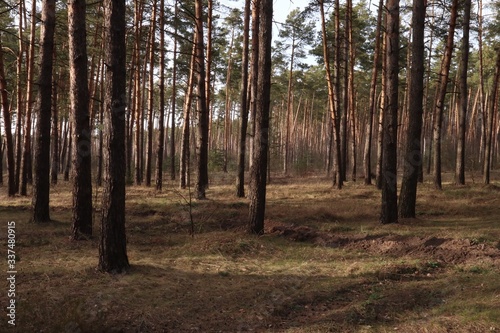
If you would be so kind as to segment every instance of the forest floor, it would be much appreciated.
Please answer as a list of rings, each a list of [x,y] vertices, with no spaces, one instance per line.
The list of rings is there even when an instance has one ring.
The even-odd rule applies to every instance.
[[[6,222],[16,221],[17,280],[16,285],[16,327],[7,330],[6,290],[1,291],[0,332],[357,332],[500,332],[500,183],[457,186],[445,182],[443,191],[436,191],[428,182],[419,188],[418,219],[403,220],[393,225],[381,225],[378,221],[381,193],[373,186],[364,186],[362,181],[348,182],[341,191],[333,189],[325,177],[287,178],[274,177],[269,186],[264,235],[259,237],[246,234],[248,201],[234,197],[233,176],[219,174],[207,192],[208,200],[189,202],[189,191],[168,190],[178,187],[168,183],[160,194],[151,188],[133,186],[127,189],[127,229],[130,270],[127,274],[109,275],[96,271],[98,257],[99,203],[96,207],[94,226],[96,237],[87,241],[70,241],[71,196],[69,183],[62,183],[54,187],[51,194],[51,216],[54,221],[43,225],[29,224],[30,198],[6,198],[4,188],[0,189],[1,251],[7,253]],[[96,202],[100,201],[101,192],[96,191]],[[1,275],[7,276],[4,261]]]

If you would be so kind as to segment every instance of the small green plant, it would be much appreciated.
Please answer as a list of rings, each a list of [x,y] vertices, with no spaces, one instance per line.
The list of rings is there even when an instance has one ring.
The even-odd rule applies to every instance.
[[[427,261],[426,267],[432,269],[436,269],[441,267],[441,264],[439,262],[433,261],[429,261],[428,263]]]

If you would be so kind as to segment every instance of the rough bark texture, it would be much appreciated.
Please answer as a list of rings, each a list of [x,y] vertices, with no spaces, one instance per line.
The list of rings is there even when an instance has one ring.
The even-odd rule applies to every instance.
[[[52,143],[51,160],[51,171],[50,169],[51,184],[57,184],[58,179],[59,167],[59,121],[58,98],[58,84],[57,80],[53,80],[52,105],[52,116],[51,139]]]
[[[87,67],[86,30],[86,0],[72,0],[68,5],[68,17],[70,90],[71,119],[73,126],[74,136],[72,154],[73,201],[72,234],[73,240],[84,239],[92,235],[92,188],[91,165],[91,137],[89,107],[89,95]]]
[[[249,110],[248,101],[248,85],[249,45],[250,14],[250,7],[251,1],[249,0],[245,0],[244,21],[243,38],[242,61],[242,86],[240,104],[241,111],[240,115],[241,119],[240,136],[240,143],[238,151],[238,160],[236,184],[236,197],[245,197],[244,183],[246,142],[248,123],[248,114]]]
[[[105,145],[104,149],[105,181],[102,204],[101,235],[99,250],[99,261],[98,268],[105,272],[118,273],[129,269],[129,264],[126,249],[125,218],[125,181],[126,167],[125,144],[126,70],[125,57],[126,53],[125,36],[126,31],[125,18],[125,0],[104,0],[105,24],[105,61],[106,65],[105,100]]]
[[[249,215],[249,232],[256,234],[262,234],[264,231],[264,223],[266,196],[266,175],[268,159],[270,99],[271,81],[271,52],[272,32],[273,0],[259,0],[260,5],[259,12],[260,16],[259,31],[259,46],[258,67],[259,69],[256,94],[255,95],[256,109],[254,147],[253,162],[250,177],[251,184]]]
[[[386,96],[384,129],[383,146],[382,171],[383,178],[382,185],[382,206],[380,219],[381,223],[396,223],[398,218],[397,209],[397,137],[398,104],[399,44],[399,0],[388,0],[386,4],[387,15],[386,18],[386,70],[384,79],[386,83]]]
[[[497,53],[496,70],[495,75],[491,97],[491,101],[488,113],[487,127],[486,131],[485,154],[484,166],[483,175],[483,180],[484,184],[490,184],[490,170],[491,164],[492,146],[493,124],[494,115],[498,109],[499,83],[500,85],[500,48],[498,48]]]
[[[454,41],[454,35],[457,17],[458,5],[458,0],[453,0],[451,9],[448,35],[439,75],[439,79],[434,110],[433,146],[434,185],[438,189],[442,189],[441,170],[441,133],[443,113],[449,74],[452,56]]]
[[[320,3],[321,20],[322,30],[323,56],[325,64],[327,85],[328,85],[329,105],[333,128],[332,134],[334,138],[333,142],[334,146],[334,166],[336,166],[335,173],[333,177],[333,182],[337,189],[341,189],[343,185],[343,180],[341,176],[341,162],[340,160],[341,156],[339,127],[340,123],[337,116],[336,107],[337,104],[335,96],[335,89],[331,71],[329,49],[327,43],[326,24],[323,1],[321,0]]]
[[[409,100],[412,102],[409,104],[408,125],[406,136],[406,145],[403,160],[403,176],[399,202],[399,216],[403,218],[415,218],[415,213],[419,168],[422,164],[421,140],[424,90],[424,30],[426,7],[425,0],[415,0],[413,4],[413,14],[412,18],[413,36],[413,41],[411,47],[411,60],[410,75]]]
[[[150,53],[149,56],[149,89],[148,102],[147,137],[146,169],[145,182],[146,187],[151,185],[152,171],[153,142],[153,133],[154,103],[154,76],[155,44],[156,22],[156,13],[157,3],[158,2],[154,1],[153,6],[153,13],[151,17],[149,48]]]
[[[459,84],[460,93],[459,112],[459,125],[457,147],[455,178],[455,183],[458,185],[465,185],[465,146],[466,124],[466,118],[469,101],[468,96],[468,84],[467,80],[469,59],[469,39],[471,8],[471,0],[465,0],[464,3],[463,28],[463,32],[461,50],[461,60]]]
[[[365,144],[363,156],[364,182],[367,186],[372,184],[371,167],[371,158],[372,146],[373,128],[374,116],[376,115],[377,97],[377,85],[379,62],[380,62],[381,30],[383,6],[383,1],[379,1],[375,42],[375,47],[370,87],[369,104],[369,118],[367,124],[367,130],[365,140]]]
[[[201,0],[195,0],[195,7],[196,43],[196,59],[197,86],[198,102],[197,100],[198,109],[198,145],[197,153],[198,157],[197,164],[197,172],[196,195],[198,199],[205,199],[206,196],[205,191],[208,186],[208,136],[209,114],[206,99],[204,49],[203,32],[203,5]]]
[[[52,97],[52,77],[53,63],[54,37],[56,18],[55,0],[44,0],[42,3],[42,21],[40,53],[40,73],[38,83],[39,91],[38,96],[38,100],[35,111],[37,118],[35,134],[34,167],[33,197],[32,199],[33,211],[32,222],[45,222],[50,221],[49,204],[50,176],[50,136]]]
[[[15,175],[14,150],[13,152],[14,147],[13,138],[11,130],[11,120],[9,103],[8,98],[8,92],[6,84],[5,73],[3,59],[3,51],[1,39],[0,35],[0,91],[1,103],[3,114],[4,129],[5,133],[7,156],[8,180],[8,196],[14,196],[16,192]]]
[[[190,186],[189,181],[189,176],[190,168],[189,164],[190,154],[190,149],[189,145],[190,141],[190,118],[191,106],[193,91],[194,72],[195,60],[195,44],[193,44],[193,49],[192,49],[190,70],[185,98],[184,103],[184,115],[182,133],[181,149],[180,160],[180,188],[184,189],[186,186]]]
[[[159,126],[159,133],[157,143],[156,156],[156,174],[155,181],[157,191],[162,191],[163,168],[164,146],[164,138],[165,134],[164,121],[165,111],[164,113],[165,105],[165,87],[164,83],[165,79],[165,67],[164,69],[165,61],[165,35],[164,31],[165,25],[164,0],[160,0],[160,20],[159,24],[160,28],[160,72],[159,95],[159,112],[160,110],[158,128]],[[171,117],[174,117],[173,113]]]

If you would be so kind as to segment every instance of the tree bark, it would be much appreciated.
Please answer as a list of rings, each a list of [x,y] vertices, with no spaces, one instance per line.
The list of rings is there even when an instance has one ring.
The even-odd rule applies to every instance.
[[[50,187],[50,135],[52,99],[52,76],[53,64],[54,38],[56,19],[56,15],[55,0],[44,0],[42,3],[42,22],[40,50],[40,74],[38,82],[39,91],[38,94],[38,101],[35,110],[37,117],[35,135],[34,174],[32,206],[33,206],[33,222],[40,223],[50,221],[49,197]]]
[[[105,40],[106,85],[105,90],[105,147],[104,151],[105,157],[105,184],[102,201],[101,236],[99,250],[99,260],[98,269],[104,272],[117,273],[125,271],[129,268],[129,263],[126,248],[125,217],[125,182],[126,166],[125,145],[126,71],[125,56],[126,52],[125,35],[126,31],[125,16],[126,8],[124,0],[104,0]]]
[[[23,147],[21,162],[21,167],[20,176],[21,180],[20,185],[20,195],[27,196],[27,184],[31,178],[32,170],[32,155],[31,142],[32,140],[31,135],[33,98],[34,74],[34,55],[35,51],[36,15],[36,1],[33,1],[31,15],[31,23],[29,56],[27,61],[28,65],[27,91],[26,104],[25,123]]]
[[[213,0],[207,0],[207,12],[206,16],[207,20],[207,35],[206,54],[205,87],[205,99],[207,112],[210,113],[212,101],[211,98],[211,82],[212,84],[211,76],[211,72],[213,57],[212,37],[213,33]],[[211,116],[209,113],[208,117],[207,132],[207,146],[208,148],[211,129],[212,120],[211,122]]]
[[[140,43],[142,36],[142,20],[143,6],[140,0],[135,0],[135,13],[134,17],[135,41],[136,62],[135,69],[134,92],[134,97],[135,101],[134,105],[135,115],[135,158],[134,183],[137,185],[141,185],[143,180],[142,159],[142,140],[141,136],[143,124],[142,96],[141,85],[141,77],[142,73],[141,68],[141,43]]]
[[[255,97],[256,101],[255,135],[254,139],[255,149],[250,177],[250,181],[253,183],[251,187],[249,213],[249,231],[254,234],[262,234],[264,231],[264,222],[266,198],[266,183],[269,141],[269,125],[270,103],[271,79],[271,54],[272,32],[273,0],[257,0],[255,5],[259,6],[258,11],[260,18],[258,38],[259,39],[258,66],[259,70]]]
[[[24,106],[22,99],[24,90],[23,83],[23,59],[24,51],[23,22],[27,23],[24,21],[25,7],[25,0],[19,0],[18,33],[18,52],[16,68],[16,80],[17,100],[16,107],[17,105],[16,136],[15,144],[16,146],[15,159],[16,157],[15,165],[14,188],[14,194],[19,192],[22,149],[22,138],[21,134],[22,128],[22,122]]]
[[[206,195],[205,191],[208,186],[208,136],[209,116],[206,99],[205,74],[204,46],[203,25],[203,5],[202,0],[195,0],[195,18],[196,40],[196,55],[195,59],[197,78],[197,89],[198,99],[197,103],[198,107],[198,145],[197,153],[198,157],[197,164],[197,172],[196,195],[198,199],[205,199]]]
[[[347,99],[350,111],[351,139],[351,181],[356,181],[357,163],[357,158],[356,153],[357,149],[356,134],[356,114],[355,91],[354,76],[355,54],[355,47],[354,43],[352,22],[353,18],[352,10],[352,0],[348,0],[347,4],[346,23],[347,27],[348,57],[349,59],[347,87],[348,99]]]
[[[190,154],[190,116],[192,100],[193,90],[193,85],[195,69],[195,47],[196,45],[193,41],[193,47],[191,56],[189,76],[187,86],[184,103],[184,115],[182,133],[181,149],[180,164],[180,188],[183,189],[190,185],[189,180],[189,176],[190,168],[189,164]],[[196,39],[196,35],[194,38]]]
[[[434,173],[433,178],[434,186],[438,189],[442,189],[441,160],[441,134],[443,113],[450,68],[454,42],[454,35],[458,12],[458,0],[453,0],[451,9],[448,36],[440,70],[434,112],[435,116],[434,118],[433,141],[433,159]]]
[[[244,183],[246,144],[248,121],[248,113],[249,109],[248,100],[248,85],[249,45],[250,15],[250,8],[251,0],[245,0],[244,20],[243,37],[242,62],[242,74],[240,104],[241,111],[240,112],[241,121],[238,156],[238,162],[236,184],[236,196],[241,198],[245,196]]]
[[[334,183],[337,187],[337,189],[341,189],[343,184],[341,169],[341,161],[340,142],[339,123],[336,110],[336,106],[335,89],[331,71],[329,49],[327,44],[326,25],[324,9],[324,0],[319,0],[321,19],[322,32],[323,54],[326,72],[326,78],[328,87],[329,103],[331,117],[333,125],[333,129],[332,133],[334,137],[333,143],[335,150],[334,158],[336,167],[334,178]]]
[[[73,147],[73,135],[74,131],[73,126],[68,119],[69,126],[68,135],[69,139],[68,140],[67,153],[65,156],[65,161],[64,172],[63,177],[64,181],[69,181],[69,177],[71,168],[72,155]]]
[[[10,107],[8,99],[8,93],[4,67],[2,39],[0,35],[0,91],[1,103],[3,114],[3,118],[6,144],[7,156],[8,180],[8,196],[14,196],[16,192],[15,176],[14,153],[13,149],[14,149],[13,139],[11,129],[11,122]],[[0,141],[0,145],[2,144]]]
[[[72,161],[73,167],[73,201],[72,234],[72,240],[85,239],[92,236],[92,187],[91,164],[91,137],[89,103],[89,93],[87,68],[86,25],[86,0],[72,0],[68,5],[68,21],[70,77],[70,93],[71,119],[74,133]]]
[[[483,180],[484,184],[490,184],[490,170],[491,166],[493,126],[495,113],[498,111],[498,103],[500,78],[500,48],[497,49],[497,54],[496,69],[491,97],[491,101],[488,115],[485,150],[485,158],[484,163]]]
[[[145,186],[151,186],[152,170],[153,144],[153,134],[154,128],[153,124],[154,114],[154,71],[155,49],[156,19],[157,5],[157,1],[155,0],[152,5],[153,5],[153,12],[151,17],[149,43],[149,84],[148,109],[147,130],[148,128],[147,137],[146,169],[145,182]]]
[[[224,153],[223,168],[223,172],[227,173],[230,144],[231,112],[230,85],[231,81],[232,65],[233,60],[232,59],[233,48],[234,38],[234,28],[232,28],[232,34],[229,49],[228,63],[226,73],[225,99],[225,103],[224,142]]]
[[[58,84],[59,78],[57,75],[57,78],[53,80],[52,101],[52,116],[51,139],[52,144],[51,159],[51,168],[50,172],[51,184],[53,185],[57,184],[58,179],[59,167],[59,121],[58,98]]]
[[[160,28],[160,71],[159,94],[159,124],[158,122],[159,132],[157,141],[156,158],[156,177],[155,181],[157,190],[162,191],[163,167],[164,146],[165,128],[164,122],[165,112],[165,83],[164,85],[165,77],[165,32],[164,34],[165,27],[165,23],[164,0],[160,0],[160,20],[159,24]]]
[[[465,152],[466,120],[469,101],[468,96],[468,82],[467,82],[469,58],[469,35],[470,27],[471,5],[471,0],[464,0],[463,30],[461,52],[461,60],[459,84],[460,93],[459,120],[456,163],[455,178],[455,183],[458,185],[465,185]]]
[[[171,107],[172,113],[171,121],[170,148],[170,170],[171,180],[175,180],[176,167],[175,154],[176,149],[175,144],[175,127],[176,129],[175,120],[176,109],[177,87],[177,41],[178,23],[174,18],[174,34],[173,57],[172,64],[173,62],[172,74],[172,98]],[[176,0],[175,3],[175,11],[176,17],[178,12],[178,1]]]
[[[399,0],[388,0],[386,4],[387,11],[386,20],[386,70],[384,79],[386,82],[386,96],[384,129],[383,147],[382,170],[383,181],[382,182],[382,200],[380,221],[384,224],[391,223],[396,223],[398,218],[397,209],[397,141],[398,111],[398,82],[399,66],[398,62],[399,58]]]
[[[413,40],[411,46],[411,58],[410,75],[409,100],[408,125],[406,133],[406,145],[403,160],[403,176],[399,202],[399,216],[402,218],[416,218],[416,206],[417,188],[419,173],[419,168],[422,164],[421,140],[423,108],[424,86],[424,64],[425,60],[424,55],[425,46],[424,39],[424,31],[426,7],[425,0],[415,0],[413,4],[412,26],[413,32]]]

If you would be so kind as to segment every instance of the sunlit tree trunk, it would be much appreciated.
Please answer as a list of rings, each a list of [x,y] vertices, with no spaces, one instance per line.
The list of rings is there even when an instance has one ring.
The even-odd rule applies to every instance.
[[[148,101],[147,138],[146,168],[145,183],[146,186],[151,186],[152,170],[153,142],[153,134],[154,104],[154,67],[155,55],[156,23],[157,1],[155,0],[153,4],[153,12],[151,18],[150,28],[149,43],[149,92]]]
[[[164,145],[165,127],[164,123],[165,111],[165,83],[164,85],[165,77],[165,32],[164,34],[165,27],[165,23],[164,0],[160,0],[160,20],[159,24],[160,36],[160,63],[159,102],[159,119],[158,123],[159,131],[157,142],[156,156],[156,188],[158,191],[162,191],[163,168]]]
[[[346,21],[347,31],[348,55],[345,56],[349,58],[348,67],[347,91],[348,97],[347,101],[349,106],[351,131],[351,180],[356,181],[357,158],[356,153],[356,110],[355,95],[354,74],[355,52],[355,48],[353,36],[352,18],[352,0],[347,1]]]
[[[89,93],[87,67],[86,26],[86,0],[72,0],[68,5],[69,59],[71,119],[74,131],[73,152],[72,160],[73,166],[73,195],[72,238],[76,240],[92,236],[92,188],[91,165],[91,139],[89,105]]]
[[[341,104],[341,45],[340,10],[340,0],[334,0],[334,13],[335,11],[334,20],[335,27],[334,64],[334,88],[335,92],[334,97],[335,102],[334,111],[336,113],[335,120],[335,127],[338,132],[339,157],[334,159],[334,163],[333,163],[335,170],[339,170],[334,175],[333,184],[341,188],[342,184],[345,179],[345,167],[346,156],[344,146],[346,133],[344,124],[345,116],[345,112],[341,112],[342,105]]]
[[[491,101],[489,104],[489,108],[487,125],[484,166],[483,179],[484,184],[490,184],[490,174],[492,150],[492,141],[494,121],[494,116],[497,111],[498,113],[498,103],[500,78],[500,48],[497,49],[497,54],[496,69],[491,96]]]
[[[0,35],[0,93],[1,103],[3,114],[3,122],[6,144],[7,161],[8,175],[8,196],[14,196],[16,192],[15,180],[14,149],[13,139],[11,129],[11,120],[10,107],[8,97],[8,93],[6,80],[5,76],[4,61],[2,41]],[[0,141],[0,145],[2,144]]]
[[[385,105],[385,114],[383,144],[382,171],[382,205],[380,221],[384,224],[397,222],[398,215],[397,210],[397,137],[398,113],[399,63],[399,0],[388,0],[386,4],[387,13],[386,18],[386,70],[384,78],[386,85],[386,90],[385,97],[387,101]]]
[[[209,141],[211,130],[212,123],[210,114],[211,106],[212,102],[211,93],[211,87],[212,79],[211,81],[212,60],[212,56],[213,52],[212,48],[213,22],[213,0],[207,0],[207,16],[206,14],[207,22],[207,33],[206,54],[205,77],[205,99],[207,112],[209,112],[208,120],[207,139],[207,145],[209,145]]]
[[[34,71],[35,36],[36,32],[36,1],[33,1],[31,15],[31,22],[29,56],[27,61],[28,65],[27,91],[24,136],[22,157],[21,162],[21,169],[20,176],[21,180],[20,187],[20,195],[27,196],[27,184],[31,178],[32,169],[31,156],[32,152],[31,147],[31,139],[32,111],[33,101]]]
[[[255,125],[256,105],[256,98],[255,96],[257,88],[258,74],[258,60],[259,54],[259,33],[260,20],[259,11],[260,1],[252,1],[252,28],[251,49],[250,72],[250,135],[249,156],[250,154],[249,162],[250,170],[254,160],[253,158],[254,152]],[[249,186],[252,186],[251,181]]]
[[[459,185],[465,185],[465,147],[466,125],[466,118],[469,99],[468,98],[468,85],[467,81],[469,57],[469,35],[470,27],[471,5],[471,0],[464,0],[463,30],[461,52],[461,60],[459,84],[460,93],[459,118],[459,123],[457,147],[455,178],[455,183]]]
[[[399,202],[399,216],[403,218],[415,218],[416,214],[415,210],[416,206],[417,187],[419,172],[419,167],[422,163],[421,141],[423,106],[424,84],[424,30],[426,7],[425,0],[415,0],[413,4],[412,27],[413,40],[411,46],[411,57],[410,76],[409,99],[410,101],[408,113],[408,126],[406,132],[406,147],[404,148],[403,165],[403,176]]]
[[[176,109],[177,87],[177,40],[178,24],[174,17],[174,37],[173,44],[172,77],[172,96],[171,109],[172,109],[170,142],[170,170],[171,180],[175,180],[176,167],[175,160],[175,117]],[[176,17],[178,12],[178,4],[177,0],[175,2],[175,11]]]
[[[25,88],[23,86],[23,64],[24,60],[23,56],[25,51],[24,50],[23,22],[26,23],[24,20],[25,6],[24,0],[19,0],[18,33],[18,52],[16,68],[16,85],[17,101],[16,105],[17,109],[16,132],[16,140],[15,164],[14,187],[14,193],[19,193],[22,147],[22,138],[21,134],[22,130],[22,120],[24,107],[23,100],[23,93]]]
[[[228,61],[226,73],[225,100],[224,129],[224,149],[223,172],[227,172],[227,168],[229,155],[231,130],[230,132],[231,122],[231,100],[230,95],[231,89],[230,89],[233,61],[232,57],[234,40],[234,28],[232,28],[232,32],[231,37],[230,44],[228,52]]]
[[[64,170],[63,177],[64,181],[69,181],[69,177],[71,168],[72,155],[73,147],[73,126],[69,120],[68,119],[69,127],[68,132],[68,136],[67,147],[64,162],[65,160],[64,166]]]
[[[295,53],[295,45],[294,34],[292,37],[291,51],[290,49],[291,55],[289,67],[288,85],[287,94],[287,105],[286,109],[285,122],[285,143],[284,147],[283,168],[283,174],[286,175],[288,174],[289,152],[290,151],[291,119],[293,112],[293,73]]]
[[[242,60],[242,73],[240,105],[241,112],[240,113],[241,122],[240,135],[240,142],[238,152],[238,167],[236,183],[236,197],[245,197],[244,184],[245,162],[247,129],[248,123],[248,87],[249,43],[250,15],[250,8],[251,0],[245,0],[244,21],[243,39]]]
[[[96,184],[98,187],[102,186],[103,177],[104,169],[103,171],[104,163],[103,161],[104,157],[104,150],[103,146],[104,142],[104,129],[103,131],[104,123],[104,85],[105,84],[101,83],[100,92],[100,98],[101,100],[99,104],[99,121],[100,127],[99,125],[98,148],[97,155],[98,159],[98,163],[96,179]],[[104,67],[104,66],[100,67],[103,74]]]
[[[480,143],[479,160],[482,166],[481,170],[484,174],[484,151],[486,135],[486,123],[487,115],[485,101],[484,78],[484,67],[483,44],[483,15],[482,11],[483,7],[483,3],[482,0],[479,0],[479,4],[478,23],[478,38],[479,68],[480,108],[482,115],[482,120],[481,125],[482,127]]]
[[[382,172],[383,144],[384,130],[386,97],[386,85],[385,76],[387,64],[386,39],[386,32],[384,28],[382,40],[382,70],[381,91],[378,100],[377,105],[379,113],[378,114],[378,121],[377,144],[376,167],[375,172],[376,180],[376,184],[377,188],[381,190],[382,188],[383,177]],[[386,16],[385,14],[383,20],[385,26]]]
[[[341,189],[343,184],[340,167],[340,144],[339,123],[337,117],[336,107],[335,89],[331,71],[329,49],[327,43],[326,25],[323,0],[319,0],[320,11],[321,15],[322,36],[323,52],[323,56],[326,72],[326,77],[328,88],[329,104],[331,119],[332,119],[333,129],[332,133],[334,137],[333,141],[335,152],[334,156],[336,168],[334,177],[334,183],[338,189]]]
[[[433,148],[434,186],[438,189],[442,189],[441,160],[441,141],[442,121],[447,87],[454,43],[454,34],[458,13],[458,0],[453,0],[450,15],[449,28],[447,40],[439,74],[439,77],[434,110]]]
[[[195,0],[195,18],[196,40],[196,55],[195,59],[197,78],[197,89],[198,99],[197,103],[198,107],[198,145],[197,153],[198,157],[197,162],[197,172],[196,195],[198,199],[205,199],[206,195],[205,192],[208,185],[208,133],[209,117],[207,105],[205,84],[206,80],[205,73],[205,67],[203,25],[203,5],[202,0]]]
[[[253,158],[254,160],[250,173],[250,180],[252,183],[250,195],[249,220],[249,231],[254,234],[262,234],[264,231],[264,219],[265,213],[268,157],[269,139],[269,124],[270,104],[271,82],[271,54],[272,32],[273,0],[257,0],[258,12],[260,17],[259,28],[259,38],[258,75],[257,89],[255,92],[256,112],[255,125],[255,150]]]
[[[135,36],[135,48],[136,56],[134,88],[134,96],[135,102],[134,106],[135,114],[135,162],[134,183],[138,185],[142,184],[143,176],[142,163],[143,153],[142,148],[143,118],[143,108],[141,84],[142,69],[141,66],[141,43],[140,43],[142,36],[142,20],[143,6],[141,0],[135,0],[135,4],[134,8],[135,14],[134,22]]]
[[[59,164],[59,117],[58,98],[58,94],[59,76],[55,74],[56,78],[53,80],[52,95],[52,115],[51,138],[52,145],[51,158],[51,168],[50,172],[51,184],[56,185],[58,180]]]
[[[195,51],[196,43],[193,43],[190,66],[190,71],[188,80],[183,109],[184,113],[181,144],[180,165],[180,188],[184,189],[189,183],[189,177],[190,167],[189,163],[190,153],[190,117],[192,100],[193,90],[193,86],[195,71]],[[193,37],[196,39],[196,36]]]

